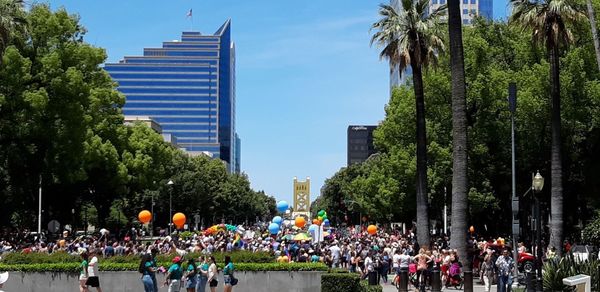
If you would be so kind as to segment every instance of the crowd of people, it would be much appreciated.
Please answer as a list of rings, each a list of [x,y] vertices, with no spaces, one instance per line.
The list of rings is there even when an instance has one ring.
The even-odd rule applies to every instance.
[[[508,247],[501,238],[488,240],[471,238],[469,242],[470,249],[467,255],[459,255],[449,245],[449,238],[445,236],[434,237],[430,246],[419,247],[413,230],[402,231],[398,229],[379,229],[376,234],[370,234],[365,230],[354,227],[331,229],[326,236],[318,240],[310,238],[294,240],[294,235],[305,231],[285,225],[277,235],[270,234],[265,225],[258,224],[253,226],[238,226],[233,230],[223,229],[219,232],[196,232],[185,235],[176,232],[166,236],[143,239],[141,231],[134,228],[121,237],[103,231],[95,236],[72,237],[66,232],[57,240],[32,242],[12,241],[7,237],[0,241],[0,254],[11,252],[34,253],[54,253],[59,251],[81,256],[80,291],[86,291],[92,287],[101,292],[98,276],[98,259],[121,255],[133,255],[141,257],[139,269],[145,291],[158,291],[158,286],[167,286],[170,291],[205,291],[206,286],[215,292],[218,281],[222,280],[225,286],[225,292],[230,292],[238,281],[234,276],[234,266],[229,257],[225,257],[225,269],[218,271],[213,254],[219,252],[226,253],[238,250],[272,253],[274,261],[282,263],[295,262],[323,263],[332,268],[346,269],[374,283],[398,285],[400,271],[407,271],[410,283],[416,288],[431,285],[431,276],[435,266],[441,270],[442,283],[448,286],[462,287],[462,268],[459,256],[469,256],[474,263],[474,275],[480,275],[487,292],[494,281],[503,287],[510,286],[515,265]],[[172,255],[172,264],[168,269],[156,266],[156,257],[159,253]],[[166,280],[162,282],[156,281],[159,273],[164,274]],[[200,258],[187,258],[190,253],[201,254]],[[219,272],[224,276],[219,280]]]

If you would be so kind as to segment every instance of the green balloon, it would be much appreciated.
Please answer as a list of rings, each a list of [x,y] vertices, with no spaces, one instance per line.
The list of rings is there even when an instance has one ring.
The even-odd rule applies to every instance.
[[[322,216],[322,220],[324,221],[324,220],[328,219],[326,214]]]
[[[318,216],[323,217],[321,216],[325,215],[325,211],[323,210],[321,210],[318,212]]]

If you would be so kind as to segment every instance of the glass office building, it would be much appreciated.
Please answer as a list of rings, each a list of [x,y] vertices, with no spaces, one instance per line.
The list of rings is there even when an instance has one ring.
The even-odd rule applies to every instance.
[[[146,116],[157,122],[162,128],[163,133],[175,135],[177,145],[193,155],[206,154],[226,162],[230,171],[240,172],[240,141],[235,131],[235,47],[231,39],[231,23],[229,19],[213,35],[203,35],[199,32],[182,32],[181,40],[164,42],[161,48],[145,48],[142,56],[127,56],[117,63],[108,63],[104,67],[118,84],[118,90],[126,96],[126,103],[123,109],[124,114],[130,116]]]

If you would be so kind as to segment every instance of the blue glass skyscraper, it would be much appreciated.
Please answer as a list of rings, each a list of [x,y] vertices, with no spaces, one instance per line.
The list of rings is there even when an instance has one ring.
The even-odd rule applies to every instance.
[[[240,166],[239,159],[241,155],[239,147],[240,141],[235,131],[235,47],[231,39],[231,23],[229,19],[213,35],[203,35],[199,32],[182,32],[181,41],[163,42],[162,48],[145,48],[142,56],[127,56],[117,63],[108,63],[104,67],[118,84],[118,90],[126,96],[126,103],[123,109],[124,115],[135,116],[146,116],[160,124],[164,133],[170,134],[176,137],[177,144],[193,155],[208,153],[215,158],[219,158],[227,163],[230,171],[238,173]]]

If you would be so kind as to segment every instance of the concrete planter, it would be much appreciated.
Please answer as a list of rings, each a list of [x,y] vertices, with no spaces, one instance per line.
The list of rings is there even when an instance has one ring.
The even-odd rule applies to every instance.
[[[325,272],[316,272],[300,271],[296,272],[268,271],[266,272],[236,272],[235,276],[239,279],[238,285],[233,288],[233,291],[242,292],[277,291],[304,292],[319,292],[321,288],[320,277]],[[10,277],[3,289],[8,292],[28,292],[51,291],[60,292],[79,291],[78,285],[78,274],[58,273],[38,273],[10,272]],[[106,292],[138,292],[144,290],[141,280],[141,274],[137,272],[125,271],[117,272],[100,272],[99,278],[102,289]],[[165,275],[156,275],[159,282],[159,291],[167,291],[167,287],[160,287]],[[221,273],[218,278],[220,283],[216,291],[222,291],[223,277]],[[206,291],[210,291],[207,286]],[[95,291],[95,289],[90,289],[90,291]],[[184,288],[179,291],[185,291]]]

